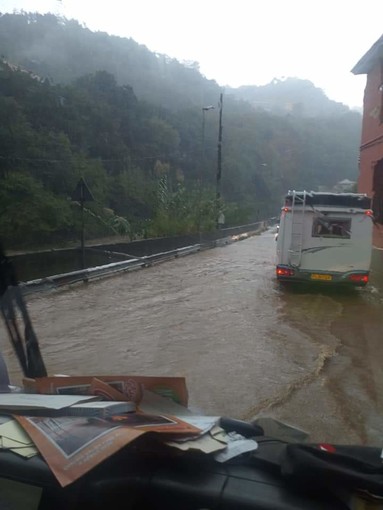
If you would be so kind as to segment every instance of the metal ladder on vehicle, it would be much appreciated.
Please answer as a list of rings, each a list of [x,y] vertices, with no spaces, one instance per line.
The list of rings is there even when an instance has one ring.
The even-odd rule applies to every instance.
[[[302,193],[298,193],[294,190],[292,194],[291,220],[292,224],[291,237],[291,243],[289,251],[289,264],[295,267],[299,267],[301,263],[302,257],[304,226],[304,219],[306,203],[306,191],[303,191],[303,197]]]

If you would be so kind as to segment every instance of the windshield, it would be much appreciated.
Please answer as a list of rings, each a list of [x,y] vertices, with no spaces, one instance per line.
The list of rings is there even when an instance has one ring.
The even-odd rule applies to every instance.
[[[381,444],[383,382],[381,377],[382,341],[383,242],[382,231],[383,169],[380,19],[373,15],[379,3],[367,0],[360,6],[292,1],[218,3],[214,2],[124,1],[95,2],[2,0],[0,7],[0,242],[13,265],[48,374],[167,376],[185,377],[191,409],[200,414],[231,417],[247,421],[270,416],[308,432],[313,439],[340,443]],[[316,202],[307,202],[304,190],[328,194],[367,195],[371,208],[356,209],[357,198],[345,198],[340,211],[321,212]],[[22,386],[23,370],[9,340],[7,326],[0,323],[0,346],[13,385]]]

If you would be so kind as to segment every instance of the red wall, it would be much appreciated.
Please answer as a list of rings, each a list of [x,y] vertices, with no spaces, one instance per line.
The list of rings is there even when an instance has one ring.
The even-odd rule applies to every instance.
[[[378,89],[383,84],[382,68],[381,63],[377,62],[373,70],[368,74],[364,97],[362,136],[360,151],[360,172],[358,182],[358,190],[363,193],[367,193],[372,198],[373,192],[372,188],[374,167],[377,161],[383,158],[383,123],[381,123],[381,115],[383,92]],[[373,242],[376,247],[383,248],[383,225],[377,225],[374,230],[374,235]]]

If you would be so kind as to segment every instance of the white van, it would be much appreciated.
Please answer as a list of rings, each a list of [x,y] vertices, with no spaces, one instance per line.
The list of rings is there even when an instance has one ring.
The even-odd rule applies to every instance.
[[[277,240],[277,255],[276,276],[279,281],[305,281],[337,284],[341,283],[364,287],[368,283],[372,249],[372,234],[373,224],[370,198],[363,194],[345,193],[330,193],[299,191],[289,191],[285,198],[285,203],[281,213],[280,224]]]

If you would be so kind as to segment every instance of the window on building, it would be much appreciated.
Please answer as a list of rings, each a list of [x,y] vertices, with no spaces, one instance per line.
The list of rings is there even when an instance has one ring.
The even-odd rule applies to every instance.
[[[323,217],[319,217],[314,220],[313,225],[312,236],[316,237],[337,238],[350,239],[351,235],[351,219],[344,219]]]

